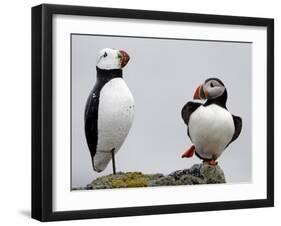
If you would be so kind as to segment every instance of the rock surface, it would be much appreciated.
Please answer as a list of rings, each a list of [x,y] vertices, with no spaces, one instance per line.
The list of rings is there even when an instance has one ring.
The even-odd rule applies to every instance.
[[[153,174],[144,174],[140,172],[126,172],[128,173],[119,172],[114,175],[112,174],[105,176],[100,177],[94,180],[89,184],[85,187],[72,189],[74,190],[97,189],[125,188],[134,187],[147,187],[158,186],[181,185],[208,184],[226,183],[226,182],[223,170],[218,166],[213,166],[206,164],[194,164],[191,168],[175,171],[167,175],[159,174],[161,173]]]
[[[155,186],[176,185],[183,185],[204,184],[209,184],[226,183],[226,182],[223,170],[217,165],[218,166],[213,166],[206,164],[196,164],[191,167],[192,168],[181,170],[180,170],[173,172],[168,175],[161,178],[159,178],[153,181],[151,181],[150,186]]]

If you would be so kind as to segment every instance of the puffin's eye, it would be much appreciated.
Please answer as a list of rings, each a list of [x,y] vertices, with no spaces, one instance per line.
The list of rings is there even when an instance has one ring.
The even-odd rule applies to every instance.
[[[212,82],[210,83],[210,87],[212,87],[213,89],[214,86]]]
[[[105,52],[103,56],[103,57],[107,57],[107,52]]]

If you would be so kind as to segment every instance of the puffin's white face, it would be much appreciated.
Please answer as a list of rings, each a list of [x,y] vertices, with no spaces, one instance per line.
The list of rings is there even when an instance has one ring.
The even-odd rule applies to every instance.
[[[193,98],[196,99],[214,99],[219,97],[224,93],[225,89],[226,89],[224,85],[219,79],[215,78],[211,79],[207,79],[204,83],[204,84],[199,86],[196,90]]]
[[[124,67],[128,62],[130,58],[128,54],[124,51],[123,50],[119,50],[107,48],[106,48],[104,49],[103,49],[98,53],[96,61],[96,66],[100,69],[108,70],[115,69],[120,69]]]
[[[220,82],[218,80],[212,79],[207,81],[206,81],[203,86],[204,93],[206,94],[206,98],[208,99],[212,99],[216,98],[220,96],[224,93],[225,89],[224,85]]]

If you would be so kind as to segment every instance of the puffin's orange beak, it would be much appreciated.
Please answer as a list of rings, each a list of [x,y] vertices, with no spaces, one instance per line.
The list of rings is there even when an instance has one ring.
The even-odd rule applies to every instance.
[[[119,50],[119,51],[121,55],[121,68],[125,67],[126,65],[130,59],[130,58],[127,52],[123,51],[124,50]]]
[[[200,84],[196,89],[193,97],[194,100],[199,99],[199,100],[203,98],[200,97],[200,91],[202,87]]]
[[[204,100],[208,97],[208,93],[203,90],[203,86],[201,85],[199,85],[196,90],[193,97],[194,100],[198,99],[199,100]]]

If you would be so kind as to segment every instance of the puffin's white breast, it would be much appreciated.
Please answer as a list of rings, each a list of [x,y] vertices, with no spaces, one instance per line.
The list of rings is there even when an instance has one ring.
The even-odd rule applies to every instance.
[[[201,106],[195,111],[191,115],[189,123],[189,133],[192,141],[195,146],[197,153],[202,157],[208,159],[218,158],[224,150],[225,146],[230,142],[233,136],[235,128],[232,116],[227,110],[215,104],[213,104],[206,106]]]
[[[123,143],[131,127],[133,121],[134,113],[134,100],[132,95],[129,89],[126,84],[122,78],[115,78],[106,83],[103,87],[100,92],[99,104],[98,117],[98,137],[97,152],[95,158],[95,168],[99,168],[101,170],[106,167],[111,158],[111,154],[110,151],[115,147],[115,153],[117,152]]]

